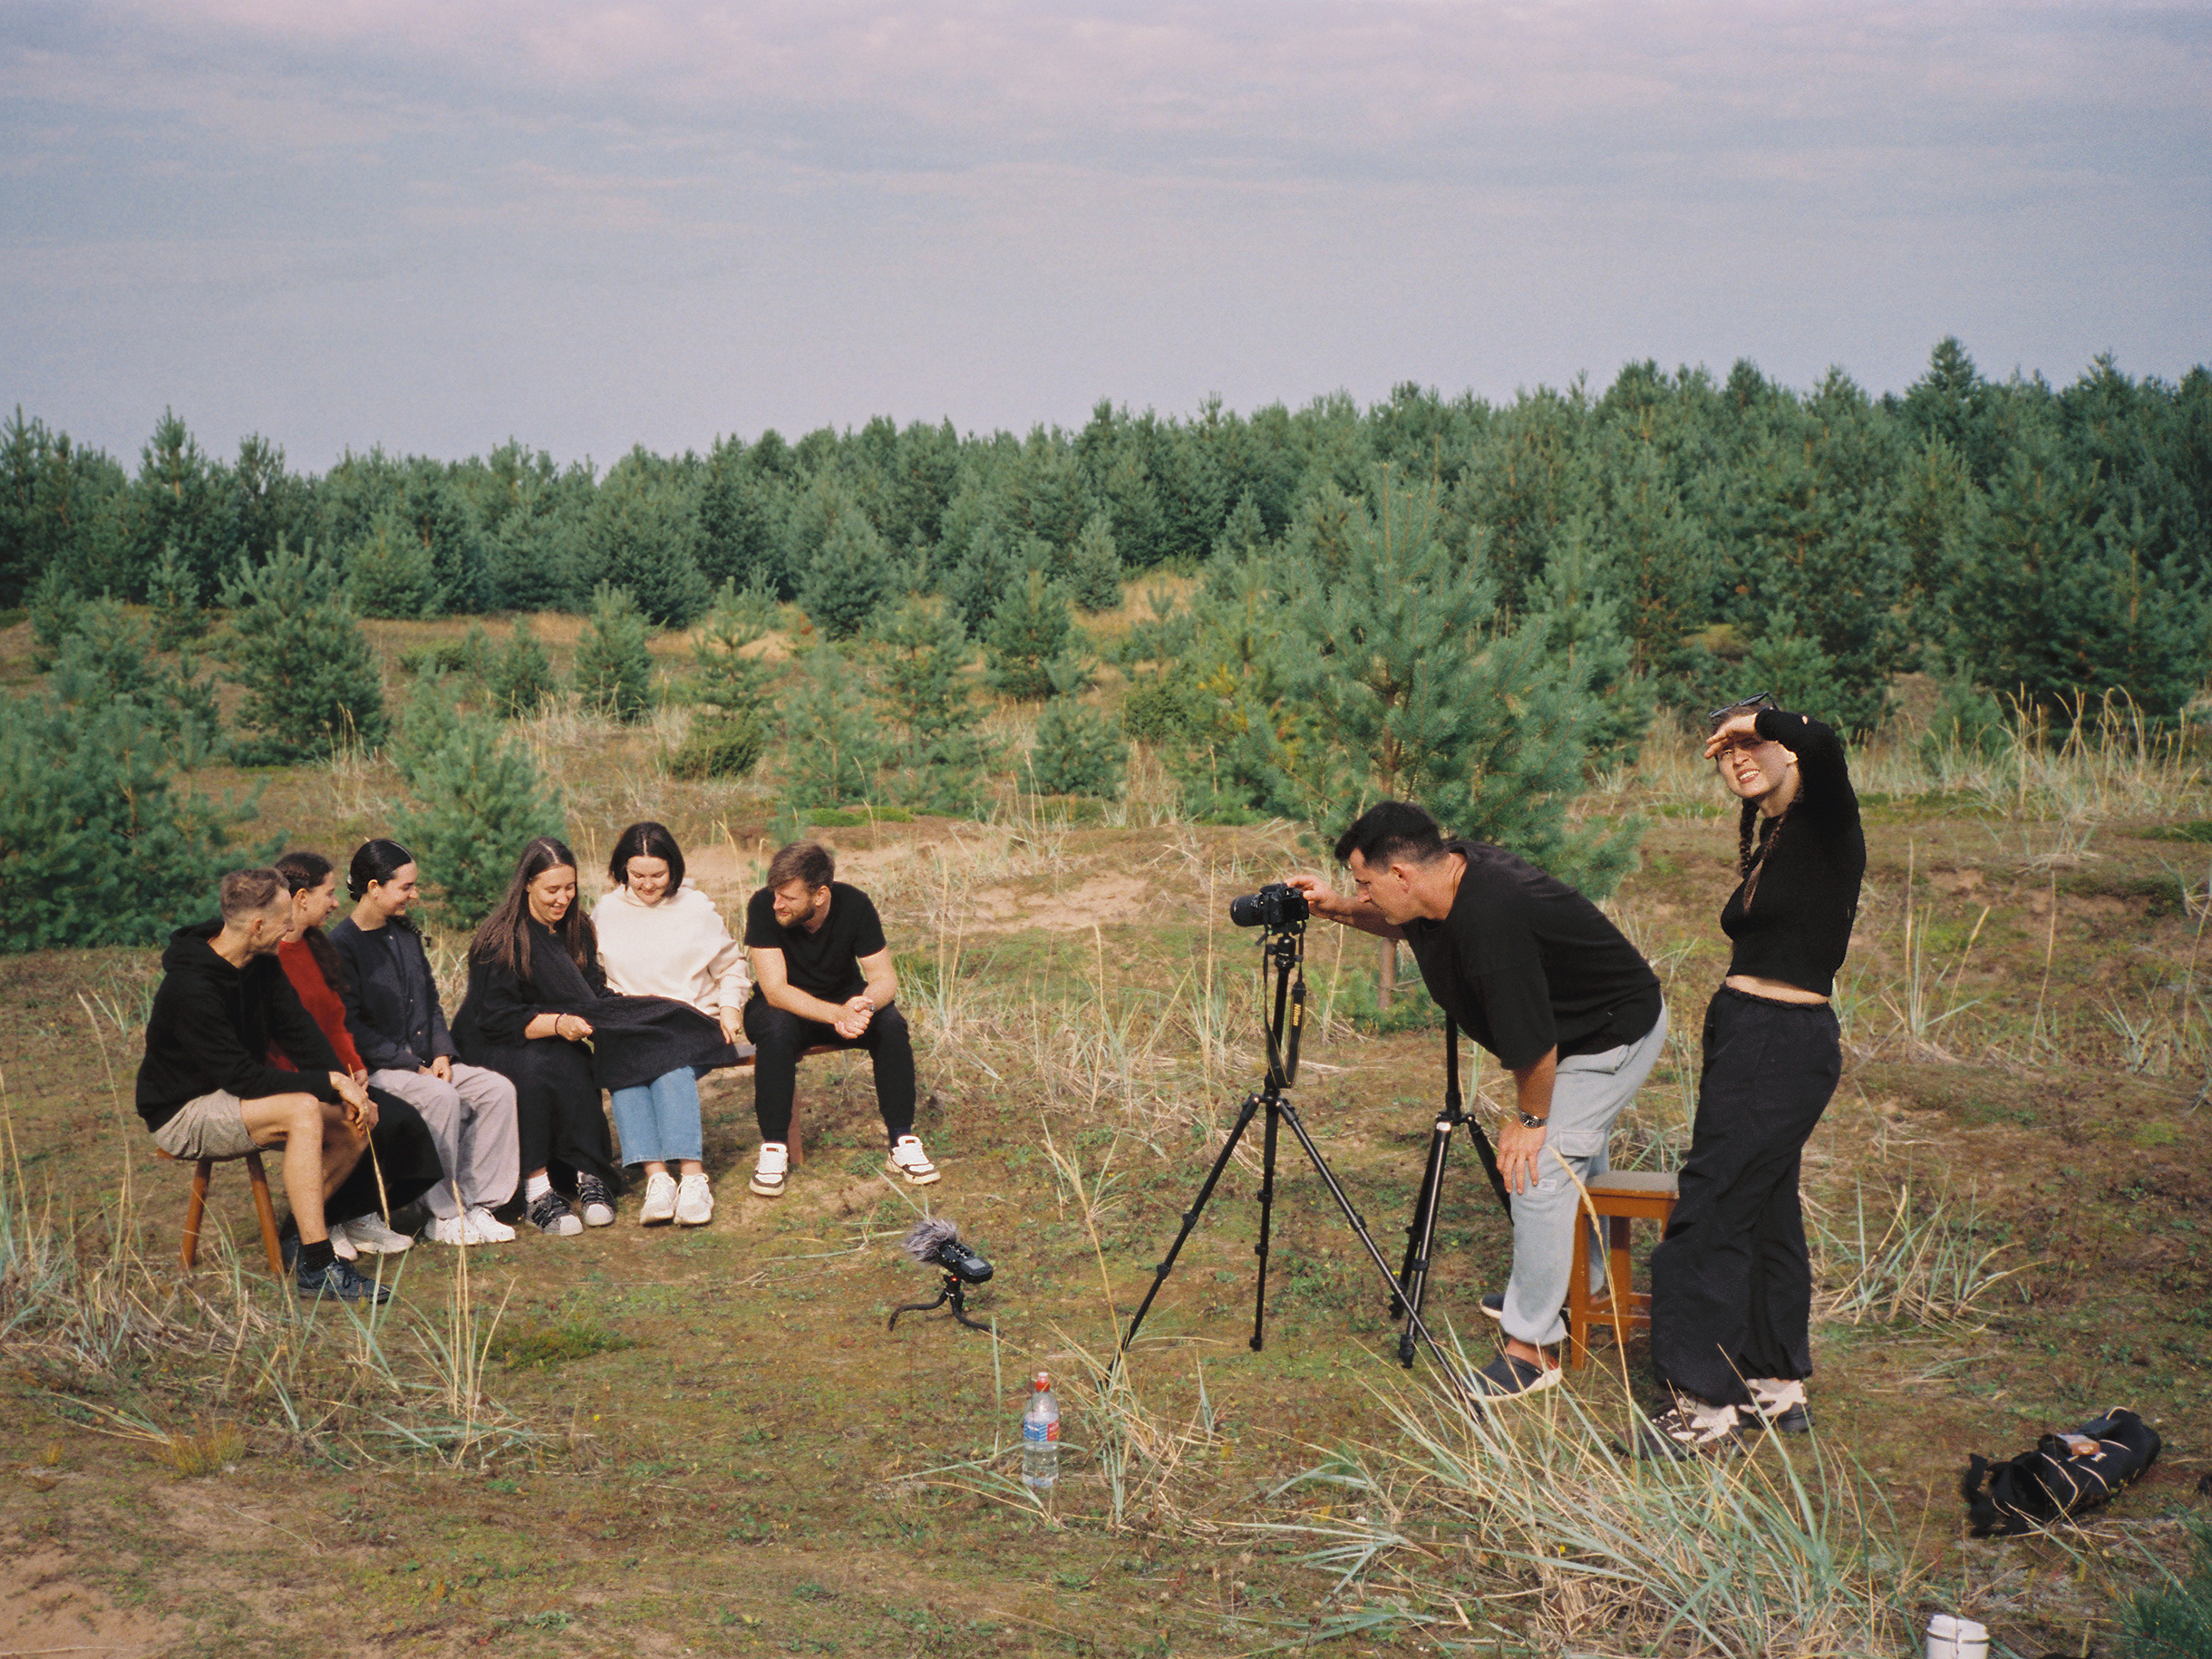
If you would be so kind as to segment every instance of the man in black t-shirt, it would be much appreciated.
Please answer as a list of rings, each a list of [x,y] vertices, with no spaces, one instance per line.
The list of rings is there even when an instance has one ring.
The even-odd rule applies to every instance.
[[[743,942],[751,954],[756,990],[744,1006],[744,1027],[757,1048],[755,1080],[756,1116],[763,1140],[750,1189],[762,1197],[781,1197],[785,1188],[797,1064],[805,1048],[823,1044],[867,1048],[871,1055],[878,1105],[890,1141],[890,1171],[914,1186],[934,1183],[939,1175],[912,1131],[917,1076],[908,1027],[896,1004],[897,977],[878,911],[864,892],[834,880],[834,857],[818,842],[784,846],[771,861],[765,886],[749,900]]]
[[[1505,1295],[1484,1298],[1484,1311],[1501,1318],[1506,1351],[1477,1374],[1494,1395],[1523,1394],[1554,1385],[1561,1374],[1546,1350],[1566,1336],[1562,1308],[1570,1275],[1579,1181],[1606,1171],[1609,1130],[1664,1048],[1665,1014],[1657,975],[1614,925],[1582,894],[1524,860],[1487,843],[1443,839],[1435,820],[1417,805],[1388,801],[1369,810],[1340,839],[1334,849],[1354,878],[1355,896],[1341,897],[1319,878],[1294,878],[1315,915],[1410,945],[1435,1002],[1516,1077],[1517,1108],[1497,1137],[1498,1163],[1512,1198],[1515,1257]]]

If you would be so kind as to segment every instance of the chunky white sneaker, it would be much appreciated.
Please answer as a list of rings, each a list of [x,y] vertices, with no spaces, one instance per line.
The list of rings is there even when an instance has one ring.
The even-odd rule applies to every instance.
[[[674,1219],[677,1214],[677,1181],[665,1171],[648,1175],[645,1196],[638,1215],[639,1223],[644,1226],[665,1225]]]
[[[711,1221],[713,1212],[713,1199],[707,1178],[702,1174],[683,1176],[674,1207],[674,1218],[679,1224],[687,1227],[703,1226]]]
[[[783,1197],[789,1164],[788,1149],[784,1143],[764,1141],[761,1146],[755,1169],[749,1184],[751,1191],[757,1195],[771,1198]]]
[[[432,1218],[426,1235],[434,1243],[453,1246],[464,1246],[483,1241],[472,1234],[468,1218],[466,1215],[453,1218]]]
[[[1676,1393],[1672,1403],[1635,1426],[1628,1445],[1615,1448],[1636,1460],[1681,1461],[1698,1457],[1724,1455],[1734,1447],[1739,1425],[1738,1409],[1729,1404],[1714,1404],[1684,1393]]]
[[[358,1247],[348,1235],[348,1224],[342,1222],[327,1225],[326,1233],[335,1255],[338,1259],[349,1262],[358,1259]]]
[[[908,1133],[897,1138],[890,1151],[889,1161],[892,1172],[903,1176],[908,1184],[918,1186],[932,1184],[940,1179],[940,1171],[928,1159],[917,1137]]]
[[[462,1218],[467,1230],[466,1243],[482,1245],[513,1242],[517,1237],[515,1228],[498,1220],[488,1208],[480,1206],[469,1208]]]
[[[349,1219],[343,1226],[350,1242],[358,1249],[380,1255],[403,1253],[414,1241],[412,1237],[393,1229],[378,1216],[371,1214]]]

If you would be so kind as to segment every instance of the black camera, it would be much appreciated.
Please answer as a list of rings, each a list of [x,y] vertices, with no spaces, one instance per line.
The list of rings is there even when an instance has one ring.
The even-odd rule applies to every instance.
[[[994,1277],[993,1265],[961,1240],[955,1224],[944,1218],[930,1218],[917,1223],[901,1247],[909,1258],[923,1266],[935,1266],[967,1284],[983,1284]]]
[[[1267,883],[1256,893],[1231,898],[1227,913],[1233,925],[1242,927],[1259,927],[1270,932],[1284,932],[1305,922],[1311,912],[1305,893],[1282,882]]]

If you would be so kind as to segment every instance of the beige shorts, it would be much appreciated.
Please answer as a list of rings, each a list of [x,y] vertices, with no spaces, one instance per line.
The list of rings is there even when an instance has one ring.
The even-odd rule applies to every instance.
[[[243,1121],[241,1099],[229,1091],[217,1091],[189,1101],[152,1134],[160,1150],[180,1160],[236,1159],[258,1149]]]

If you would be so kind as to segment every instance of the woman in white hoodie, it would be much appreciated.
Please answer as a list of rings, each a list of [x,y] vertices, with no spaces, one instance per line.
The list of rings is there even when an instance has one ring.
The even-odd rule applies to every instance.
[[[684,1002],[718,1020],[725,1035],[745,1053],[741,1015],[752,985],[745,957],[712,900],[684,878],[684,855],[670,830],[657,822],[640,822],[625,830],[615,843],[608,871],[613,886],[594,906],[592,919],[609,989],[628,994],[659,996]],[[700,1101],[694,1070],[683,1067],[645,1084],[609,1091],[623,1163],[644,1168],[647,1185],[639,1218],[642,1224],[703,1225],[713,1217],[713,1195],[703,1169]]]

